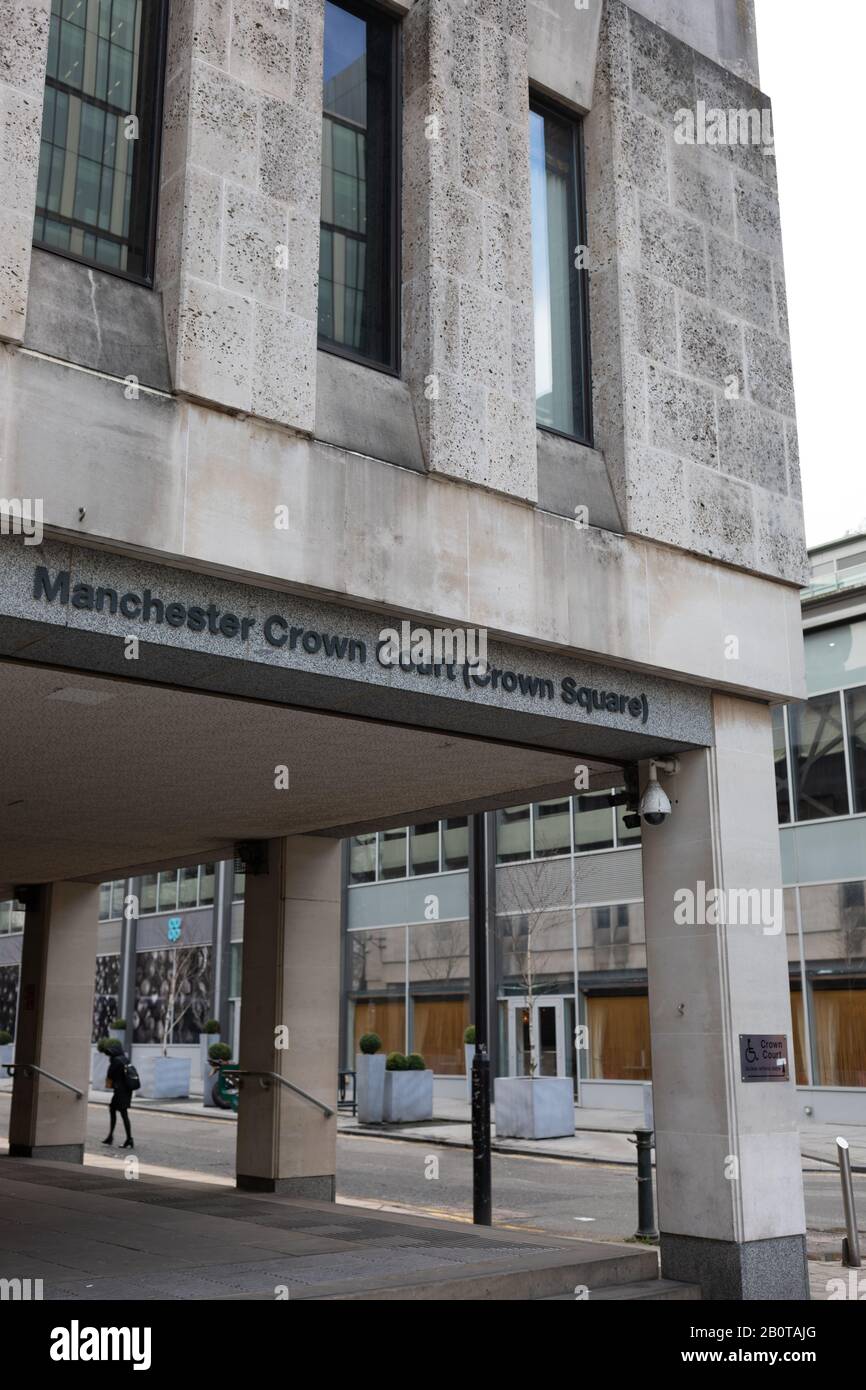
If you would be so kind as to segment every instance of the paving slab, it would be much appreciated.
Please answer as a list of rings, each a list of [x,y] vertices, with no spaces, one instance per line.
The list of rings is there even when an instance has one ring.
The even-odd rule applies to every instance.
[[[640,1283],[657,1277],[656,1250],[493,1228],[458,1227],[441,1219],[389,1214],[341,1203],[304,1202],[271,1194],[248,1194],[207,1184],[146,1178],[122,1182],[111,1172],[0,1157],[0,1231],[15,1233],[11,1247],[0,1246],[0,1278],[42,1278],[46,1301],[154,1300],[313,1299],[526,1299],[566,1293],[578,1284],[593,1288]]]

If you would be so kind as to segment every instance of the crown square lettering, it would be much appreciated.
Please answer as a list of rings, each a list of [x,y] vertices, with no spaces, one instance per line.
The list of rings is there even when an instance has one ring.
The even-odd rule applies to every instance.
[[[551,677],[489,664],[481,671],[468,661],[424,662],[400,652],[399,660],[386,659],[381,640],[375,650],[376,663],[392,672],[433,680],[448,685],[460,685],[467,693],[492,692],[547,705],[558,700],[567,707],[578,707],[590,720],[599,714],[647,725],[650,712],[647,695],[581,685],[574,676],[562,677],[558,687]],[[221,610],[217,604],[188,605],[156,594],[148,587],[140,592],[80,582],[73,584],[69,570],[57,570],[53,575],[45,564],[35,566],[32,598],[94,614],[121,615],[125,620],[216,637],[246,645],[257,626],[257,619]],[[306,657],[364,666],[368,664],[368,645],[363,639],[344,633],[328,633],[293,623],[281,613],[272,613],[261,623],[261,638],[267,646],[302,659]]]

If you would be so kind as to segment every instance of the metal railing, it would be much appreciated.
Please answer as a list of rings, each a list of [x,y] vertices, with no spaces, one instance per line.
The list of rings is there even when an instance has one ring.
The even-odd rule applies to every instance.
[[[263,1071],[247,1070],[234,1067],[224,1066],[221,1071],[226,1075],[237,1077],[240,1085],[241,1079],[257,1077],[263,1089],[267,1089],[269,1083],[274,1081],[285,1087],[322,1111],[327,1118],[336,1114],[333,1108],[273,1071]]]
[[[84,1097],[84,1091],[67,1081],[43,1069],[35,1064],[19,1063],[4,1063],[7,1073],[14,1079],[16,1071],[20,1070],[24,1076],[31,1076],[35,1073],[74,1093],[79,1100]]]

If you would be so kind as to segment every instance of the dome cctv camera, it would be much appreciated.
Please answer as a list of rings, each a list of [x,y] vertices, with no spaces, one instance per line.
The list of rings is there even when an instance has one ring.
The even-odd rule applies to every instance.
[[[653,826],[659,826],[670,816],[672,809],[670,800],[658,781],[658,770],[672,775],[679,770],[678,759],[664,760],[653,759],[649,764],[649,780],[639,805],[639,813],[646,823]]]

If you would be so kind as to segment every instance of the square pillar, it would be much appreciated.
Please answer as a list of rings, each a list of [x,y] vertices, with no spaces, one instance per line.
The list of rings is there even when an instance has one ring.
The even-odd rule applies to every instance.
[[[243,958],[243,1007],[241,1017],[239,1064],[245,1070],[279,1074],[334,1110],[329,1118],[316,1106],[277,1083],[244,1078],[240,1102],[237,1147],[237,1184],[240,1188],[334,1201],[336,1162],[336,1111],[339,1053],[341,900],[341,849],[339,839],[300,836],[267,841],[267,871],[246,876]],[[288,1030],[288,1047],[280,1047],[282,1029]]]
[[[314,433],[317,346],[324,0],[253,0],[232,6],[224,0],[171,0],[165,88],[156,286],[161,292],[174,391],[243,414],[250,414],[307,434]]]
[[[9,1134],[9,1156],[82,1162],[86,1135],[90,1073],[92,1018],[99,907],[99,885],[63,882],[33,888],[26,912],[21,966],[15,1064],[32,1063],[84,1092],[81,1098],[43,1075],[25,1076],[17,1069],[14,1077]]]
[[[678,775],[660,778],[674,809],[662,826],[644,828],[643,862],[662,1276],[701,1284],[705,1300],[808,1300],[809,1290],[805,1252],[805,1221],[795,1088],[792,1028],[769,708],[749,701],[717,694],[714,698],[715,747],[681,755]],[[788,1080],[742,1080],[740,1036],[762,1037],[785,1034],[790,1065]]]

